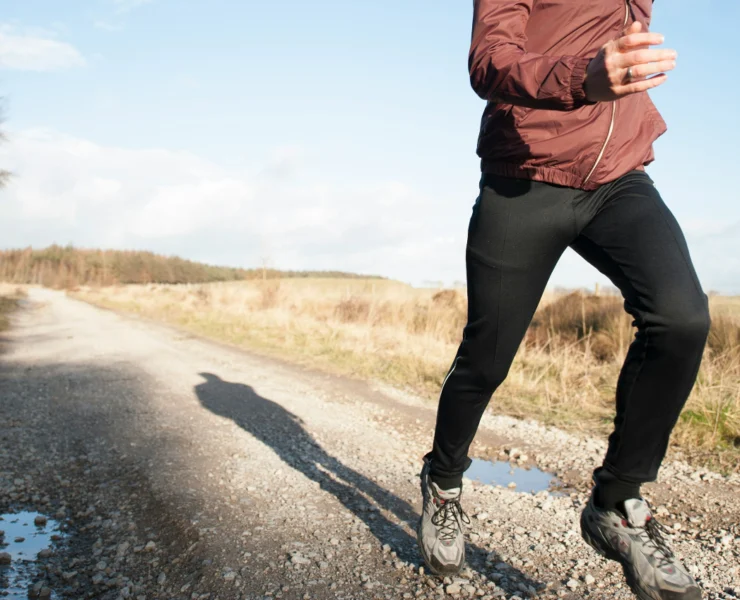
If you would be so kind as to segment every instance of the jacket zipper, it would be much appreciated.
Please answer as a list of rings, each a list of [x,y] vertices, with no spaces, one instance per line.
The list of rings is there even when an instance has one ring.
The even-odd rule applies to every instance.
[[[616,101],[612,101],[612,108],[610,124],[607,136],[602,147],[594,165],[584,181],[584,185],[589,181],[602,159],[613,132],[615,123],[616,109]],[[629,5],[629,0],[625,0],[625,17],[623,25],[624,28],[628,23],[630,14]]]

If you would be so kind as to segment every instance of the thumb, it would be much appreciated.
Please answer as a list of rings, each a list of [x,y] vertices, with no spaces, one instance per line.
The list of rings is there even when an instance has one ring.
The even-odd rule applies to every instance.
[[[628,35],[637,33],[641,33],[643,29],[642,23],[639,21],[634,21],[629,25],[625,27],[623,35]]]

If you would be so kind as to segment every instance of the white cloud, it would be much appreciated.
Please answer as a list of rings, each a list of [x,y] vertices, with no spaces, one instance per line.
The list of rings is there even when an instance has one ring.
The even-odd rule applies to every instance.
[[[687,227],[687,240],[694,263],[702,281],[705,291],[714,290],[730,293],[740,294],[740,221],[729,225],[725,223],[721,228],[717,223],[707,231],[705,226],[701,227],[701,234],[692,233],[693,224]]]
[[[12,27],[3,24],[0,28],[0,68],[8,69],[38,71],[53,71],[76,67],[85,66],[85,60],[78,50],[68,43],[60,42],[47,36],[32,32],[18,32]]]
[[[149,249],[222,264],[257,266],[267,247],[273,264],[280,268],[340,269],[379,274],[415,281],[462,278],[464,238],[446,235],[448,221],[428,222],[428,200],[399,182],[358,183],[347,187],[304,179],[300,147],[279,148],[261,165],[254,165],[250,174],[232,172],[193,154],[153,149],[134,150],[100,145],[47,130],[30,130],[10,134],[10,140],[0,148],[0,163],[14,174],[9,186],[0,193],[0,239],[4,247],[74,243],[79,246]],[[455,229],[463,234],[464,225]]]
[[[333,269],[379,274],[411,282],[464,280],[464,247],[472,200],[424,195],[403,182],[362,180],[340,185],[330,177],[317,178],[304,148],[288,146],[273,150],[261,164],[251,164],[248,171],[233,171],[193,154],[159,149],[130,149],[106,146],[45,129],[10,133],[8,142],[0,147],[0,165],[14,173],[8,187],[0,192],[0,243],[4,247],[44,246],[55,243],[92,247],[146,249],[219,264],[257,266],[265,254],[273,266],[289,269]],[[711,220],[685,224],[692,255],[705,288],[740,293],[740,223],[723,227]],[[572,287],[608,282],[576,254],[566,253],[551,282]]]

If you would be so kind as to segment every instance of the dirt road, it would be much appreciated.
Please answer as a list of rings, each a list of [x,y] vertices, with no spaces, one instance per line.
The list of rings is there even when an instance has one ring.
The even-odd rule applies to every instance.
[[[476,456],[495,460],[503,448],[558,476],[570,488],[564,493],[533,493],[466,481],[463,504],[471,516],[468,570],[454,580],[440,581],[423,574],[413,534],[420,507],[417,473],[432,435],[435,408],[407,394],[279,363],[146,322],[93,308],[56,292],[34,289],[0,344],[0,513],[33,511],[58,521],[63,538],[33,568],[31,593],[64,598],[263,599],[507,597],[631,598],[617,567],[598,558],[580,539],[577,523],[588,489],[588,475],[603,451],[603,441],[571,436],[556,430],[487,415],[475,447]],[[659,484],[649,486],[648,495],[675,533],[674,546],[700,580],[710,598],[740,597],[740,482],[674,462],[665,467]]]

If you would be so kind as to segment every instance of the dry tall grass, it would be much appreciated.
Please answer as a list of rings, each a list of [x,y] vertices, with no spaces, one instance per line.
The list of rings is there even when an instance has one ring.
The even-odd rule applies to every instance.
[[[22,249],[0,250],[0,281],[21,284],[36,284],[59,289],[72,289],[79,285],[92,285],[143,284],[160,283],[173,284],[252,280],[260,278],[299,277],[321,276],[326,277],[354,278],[360,276],[334,271],[313,272],[309,271],[279,271],[267,268],[247,269],[210,265],[173,256],[165,256],[146,251],[109,250],[76,248],[70,245],[66,246],[53,245],[42,249],[26,248]],[[2,171],[0,171],[0,188],[2,184]]]
[[[0,283],[0,332],[4,330],[8,327],[10,314],[17,308],[19,299],[21,299],[25,294],[22,288]]]
[[[463,291],[415,289],[397,282],[378,280],[269,279],[262,281],[176,286],[153,285],[82,289],[77,296],[104,306],[127,310],[182,326],[192,331],[334,371],[410,387],[434,399],[453,358],[467,316]],[[494,397],[493,410],[516,416],[527,417],[573,429],[608,432],[613,417],[615,386],[622,360],[633,335],[631,320],[624,312],[618,297],[550,294],[544,298],[507,379]],[[738,469],[740,450],[740,302],[725,298],[712,298],[714,321],[704,363],[695,389],[673,439],[685,451],[726,470]]]

